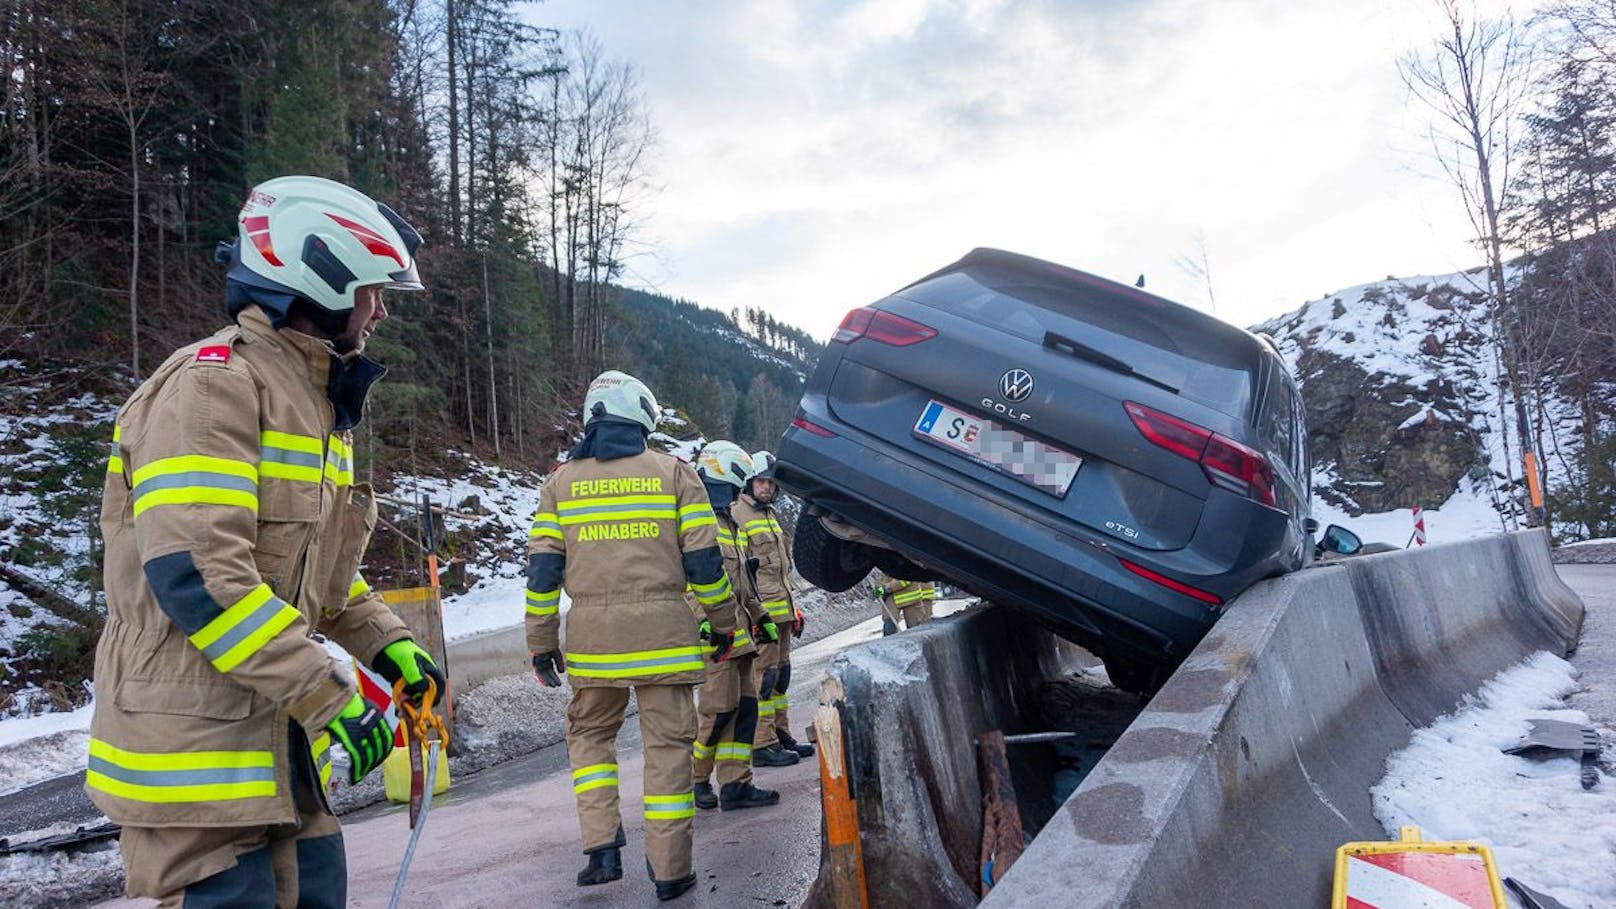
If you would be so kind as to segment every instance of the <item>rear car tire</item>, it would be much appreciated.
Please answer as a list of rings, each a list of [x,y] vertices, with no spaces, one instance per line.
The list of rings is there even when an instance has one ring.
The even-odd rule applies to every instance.
[[[792,555],[797,571],[810,583],[829,592],[842,592],[852,588],[867,575],[874,565],[873,552],[869,546],[841,539],[831,534],[816,516],[805,514],[799,522],[793,541]]]

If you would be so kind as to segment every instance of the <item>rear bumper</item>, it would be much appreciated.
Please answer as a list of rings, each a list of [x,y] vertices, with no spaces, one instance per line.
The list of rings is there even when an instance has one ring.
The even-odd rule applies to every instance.
[[[1119,557],[1229,599],[1261,576],[1278,572],[1271,560],[1231,573],[1192,547],[1167,553],[1136,549],[1000,499],[986,497],[936,465],[916,462],[900,449],[838,422],[811,393],[802,403],[804,417],[837,434],[826,438],[792,427],[782,440],[775,473],[780,484],[812,505],[837,514],[886,541],[907,558],[933,568],[979,594],[1026,611],[1060,635],[1102,653],[1153,662],[1181,660],[1219,616],[1220,609],[1134,575],[1120,564]],[[1258,536],[1283,535],[1284,516],[1253,505],[1264,516],[1238,507],[1237,519],[1268,524]],[[1236,556],[1253,551],[1249,537],[1235,551]],[[1222,533],[1219,546],[1229,549],[1229,537]]]

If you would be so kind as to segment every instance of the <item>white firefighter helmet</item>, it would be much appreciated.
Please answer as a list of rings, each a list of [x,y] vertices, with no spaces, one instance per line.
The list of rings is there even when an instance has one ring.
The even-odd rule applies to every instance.
[[[776,459],[772,452],[765,450],[760,450],[752,453],[751,457],[756,470],[754,476],[769,479],[773,479]]]
[[[239,235],[232,245],[221,244],[219,256],[231,265],[226,279],[244,287],[228,304],[233,314],[247,302],[256,302],[283,319],[295,298],[311,303],[328,324],[346,320],[354,306],[356,288],[374,285],[403,290],[423,290],[414,258],[422,236],[407,222],[387,206],[344,184],[313,176],[287,176],[269,180],[253,188],[238,216]]]
[[[610,416],[638,423],[648,434],[655,430],[660,414],[659,406],[651,391],[637,378],[617,370],[609,370],[602,373],[591,382],[584,400],[584,425],[586,429],[595,419]]]
[[[697,472],[705,482],[726,483],[743,490],[746,484],[756,473],[752,457],[737,444],[726,440],[710,442],[702,448],[697,457]]]

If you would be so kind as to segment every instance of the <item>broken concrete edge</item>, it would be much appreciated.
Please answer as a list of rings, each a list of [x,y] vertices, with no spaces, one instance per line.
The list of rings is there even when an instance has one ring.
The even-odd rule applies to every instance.
[[[1347,560],[1259,584],[1230,604],[1226,614],[1066,802],[983,905],[991,909],[1056,905],[1100,909],[1186,905],[1281,907],[1328,904],[1333,850],[1343,842],[1383,838],[1368,795],[1392,752],[1406,745],[1411,731],[1454,707],[1485,680],[1541,649],[1567,653],[1582,623],[1582,604],[1552,571],[1545,534],[1534,531]]]
[[[1002,608],[981,605],[933,623],[855,648],[837,657],[828,673],[841,685],[852,792],[858,812],[861,846],[870,906],[966,907],[977,905],[982,823],[982,804],[974,738],[994,728],[1009,732],[1036,731],[1036,681],[1058,677],[1078,665],[1083,652]],[[834,872],[822,851],[821,876],[804,907],[832,907],[824,877]]]

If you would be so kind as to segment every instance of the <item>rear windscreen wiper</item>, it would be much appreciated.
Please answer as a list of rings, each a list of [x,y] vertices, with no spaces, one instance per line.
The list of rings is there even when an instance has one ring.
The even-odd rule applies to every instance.
[[[1140,372],[1124,361],[1075,340],[1047,330],[1042,345],[1054,350],[1063,352],[1115,372],[1134,377],[1176,394],[1180,390],[1174,386]]]

